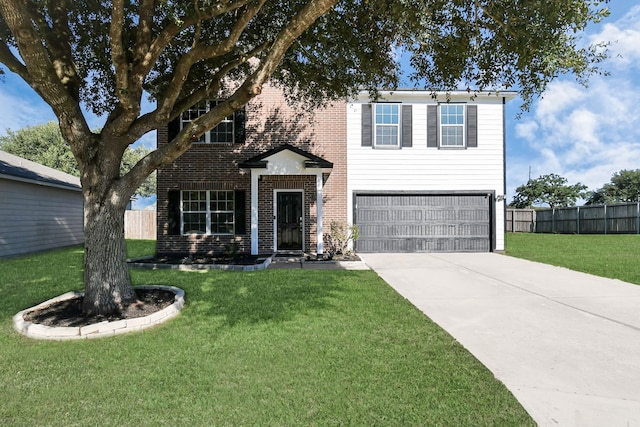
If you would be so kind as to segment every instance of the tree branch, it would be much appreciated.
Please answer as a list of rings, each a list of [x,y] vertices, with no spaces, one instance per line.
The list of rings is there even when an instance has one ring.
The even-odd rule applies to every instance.
[[[127,110],[132,107],[129,98],[129,65],[126,54],[123,39],[124,11],[124,0],[113,0],[112,7],[111,20],[109,33],[112,62],[115,69],[115,94],[119,101],[123,109]]]
[[[138,13],[139,19],[136,34],[136,38],[135,57],[133,61],[134,66],[143,62],[144,62],[146,54],[148,53],[152,40],[152,30],[154,9],[156,1],[154,0],[141,0],[138,9]]]
[[[252,1],[250,0],[237,0],[224,4],[220,4],[199,12],[193,16],[189,17],[184,17],[180,24],[173,22],[164,28],[159,34],[151,43],[150,47],[144,59],[140,64],[141,69],[137,69],[135,73],[141,73],[146,76],[150,71],[155,63],[162,53],[176,36],[185,29],[196,24],[204,19],[210,19],[241,7]]]
[[[52,25],[50,29],[44,22],[41,27],[41,31],[46,31],[47,43],[53,59],[53,64],[59,79],[77,103],[79,101],[81,84],[73,58],[71,44],[71,32],[66,11],[68,4],[68,0],[51,0],[49,3]]]
[[[170,96],[164,98],[159,109],[159,115],[167,114],[174,109],[176,101],[180,95],[182,87],[193,65],[198,61],[206,59],[211,59],[229,53],[234,47],[247,26],[265,4],[266,0],[260,0],[245,9],[234,25],[226,39],[210,46],[198,45],[184,55],[177,65],[172,79],[166,91]]]
[[[26,82],[30,85],[31,77],[28,70],[24,65],[12,52],[9,48],[5,42],[0,43],[0,61],[9,68],[9,70],[17,74]]]
[[[257,47],[245,54],[237,56],[234,60],[230,61],[222,66],[210,79],[212,84],[185,97],[176,102],[171,110],[165,112],[159,108],[140,117],[130,128],[128,134],[135,138],[139,138],[146,133],[157,128],[178,117],[181,112],[194,105],[210,98],[212,94],[216,94],[220,89],[220,83],[224,77],[231,71],[257,55],[267,47],[267,43]],[[158,104],[165,104],[162,100]]]

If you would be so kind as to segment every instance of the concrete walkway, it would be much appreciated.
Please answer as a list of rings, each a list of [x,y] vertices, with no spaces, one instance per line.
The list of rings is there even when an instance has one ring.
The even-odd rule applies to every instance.
[[[496,254],[360,254],[361,258],[390,285],[454,337],[502,381],[540,426],[640,426],[640,286]]]

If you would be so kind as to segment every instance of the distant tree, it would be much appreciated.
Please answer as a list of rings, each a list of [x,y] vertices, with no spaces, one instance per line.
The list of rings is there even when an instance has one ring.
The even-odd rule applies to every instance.
[[[79,177],[80,171],[76,160],[73,155],[69,146],[63,138],[58,123],[51,121],[47,123],[27,127],[14,131],[8,129],[6,136],[0,136],[0,150]],[[124,151],[120,169],[120,174],[125,174],[141,159],[152,150],[140,146],[133,149],[129,147]],[[155,171],[145,180],[137,190],[135,194],[144,197],[150,196],[156,193]]]
[[[587,187],[579,182],[573,185],[568,185],[568,180],[560,175],[554,174],[547,174],[534,179],[530,179],[527,183],[516,188],[516,193],[511,204],[514,208],[526,208],[534,205],[547,204],[552,208],[559,207],[574,206],[578,198],[586,196],[586,191]]]
[[[603,187],[591,193],[586,202],[587,205],[614,203],[636,202],[640,200],[640,169],[634,170],[622,170],[613,174],[610,182],[603,185]]]

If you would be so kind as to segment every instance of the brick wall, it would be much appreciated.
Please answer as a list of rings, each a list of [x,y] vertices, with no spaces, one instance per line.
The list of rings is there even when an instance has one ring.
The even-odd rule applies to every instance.
[[[334,164],[332,172],[325,176],[323,195],[324,204],[323,209],[325,233],[332,219],[346,220],[346,103],[339,102],[311,114],[302,112],[301,108],[288,105],[280,90],[265,86],[261,95],[246,106],[246,141],[242,144],[195,144],[175,162],[158,170],[158,203],[157,252],[162,253],[220,252],[231,242],[238,243],[242,251],[248,252],[250,248],[250,171],[238,169],[238,164],[281,144],[288,143],[328,160]],[[169,190],[246,190],[246,234],[241,236],[168,235],[168,194]],[[314,250],[316,243],[316,209],[315,176],[264,176],[259,186],[261,199],[259,206],[259,249],[261,253],[270,253],[273,243],[273,189],[302,188],[305,195],[305,248]],[[167,129],[160,129],[158,133],[158,146],[166,144],[168,137]]]

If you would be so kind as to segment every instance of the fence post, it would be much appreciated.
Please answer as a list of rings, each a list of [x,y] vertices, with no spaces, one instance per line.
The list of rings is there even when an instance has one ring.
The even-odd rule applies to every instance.
[[[580,206],[577,206],[576,216],[577,234],[581,234],[580,227]]]
[[[552,227],[551,232],[552,234],[555,233],[555,208],[552,208]]]
[[[605,203],[604,208],[604,233],[605,235],[608,234],[607,229],[607,206]]]
[[[640,234],[640,202],[639,200],[636,204],[636,233],[639,234]]]
[[[530,212],[531,216],[531,222],[530,229],[532,233],[536,233],[536,212],[535,210],[531,210]]]

